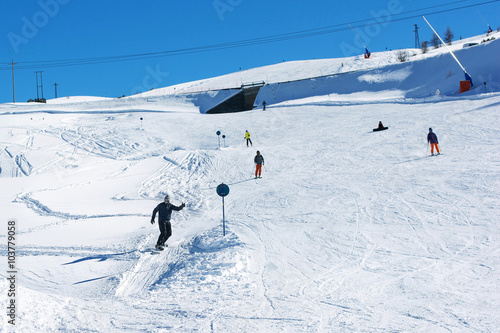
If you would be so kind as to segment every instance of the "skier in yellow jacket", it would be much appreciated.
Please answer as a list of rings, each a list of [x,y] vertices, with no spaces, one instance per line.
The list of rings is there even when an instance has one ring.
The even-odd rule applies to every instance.
[[[247,147],[250,146],[247,144],[253,145],[251,140],[250,137],[250,132],[249,134],[248,130],[246,130],[245,136]]]

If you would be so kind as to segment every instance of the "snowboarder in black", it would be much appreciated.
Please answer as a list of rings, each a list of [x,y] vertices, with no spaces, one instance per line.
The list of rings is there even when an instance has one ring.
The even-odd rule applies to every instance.
[[[168,194],[166,195],[163,203],[161,203],[154,209],[151,220],[151,224],[154,224],[156,215],[159,211],[159,217],[158,222],[160,231],[160,235],[157,242],[155,248],[160,251],[164,249],[165,243],[172,234],[170,219],[173,210],[178,211],[182,210],[185,206],[184,202],[180,206],[176,206],[170,203]]]

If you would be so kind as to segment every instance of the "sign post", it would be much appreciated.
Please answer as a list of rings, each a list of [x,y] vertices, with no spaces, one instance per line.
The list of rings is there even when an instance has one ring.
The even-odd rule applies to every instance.
[[[228,195],[229,193],[229,188],[226,184],[222,183],[219,185],[218,185],[216,190],[218,195],[222,197],[223,218],[223,236],[225,236],[225,214],[224,201],[224,197]]]
[[[220,138],[221,132],[219,131],[217,131],[216,134],[218,137],[218,141],[219,147],[220,149]]]

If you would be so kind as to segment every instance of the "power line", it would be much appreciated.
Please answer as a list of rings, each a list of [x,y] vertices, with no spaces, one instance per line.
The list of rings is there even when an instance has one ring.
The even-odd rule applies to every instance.
[[[144,59],[187,54],[205,52],[256,45],[316,36],[325,34],[329,34],[349,30],[349,25],[354,25],[355,28],[380,24],[375,18],[371,18],[345,23],[281,34],[223,43],[188,48],[137,54],[99,57],[85,58],[19,62],[18,69],[43,68],[97,64]],[[462,2],[471,1],[469,0],[461,0],[442,4],[379,17],[378,19],[390,19],[386,22],[397,22],[423,16],[419,14],[397,18],[392,18],[394,17],[455,4]],[[453,8],[430,12],[423,14],[428,16],[492,3],[499,2],[500,0],[492,0]],[[1,67],[0,70],[6,70]]]
[[[45,63],[49,63],[57,62],[73,64],[73,62],[108,62],[108,60],[117,61],[121,61],[121,59],[129,60],[129,58],[133,58],[152,57],[168,55],[174,55],[223,49],[228,48],[247,46],[264,43],[268,43],[273,42],[291,39],[310,37],[321,34],[336,32],[347,30],[347,25],[359,24],[365,22],[374,21],[374,18],[370,18],[351,22],[304,30],[288,33],[237,41],[190,48],[157,52],[129,55],[86,58],[61,60],[47,61],[37,61],[23,62],[23,64]],[[444,4],[437,5],[396,14],[379,17],[386,18],[434,8],[442,7],[461,2],[471,1],[469,0],[460,0]],[[374,22],[368,25],[380,24],[378,22]],[[455,10],[461,8],[445,10],[447,11]],[[330,30],[338,27],[344,28]],[[403,20],[409,18],[404,18],[395,21]],[[420,18],[420,14],[415,16]],[[489,1],[496,2],[500,0]],[[435,14],[431,12],[429,15]],[[357,29],[359,26],[355,26]]]

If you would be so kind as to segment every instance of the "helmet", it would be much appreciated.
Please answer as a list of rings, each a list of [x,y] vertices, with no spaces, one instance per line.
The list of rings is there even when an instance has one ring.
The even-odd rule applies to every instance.
[[[432,128],[429,128],[429,131],[432,132]]]
[[[170,197],[168,196],[170,195],[166,195],[164,199],[165,202],[169,202]]]

